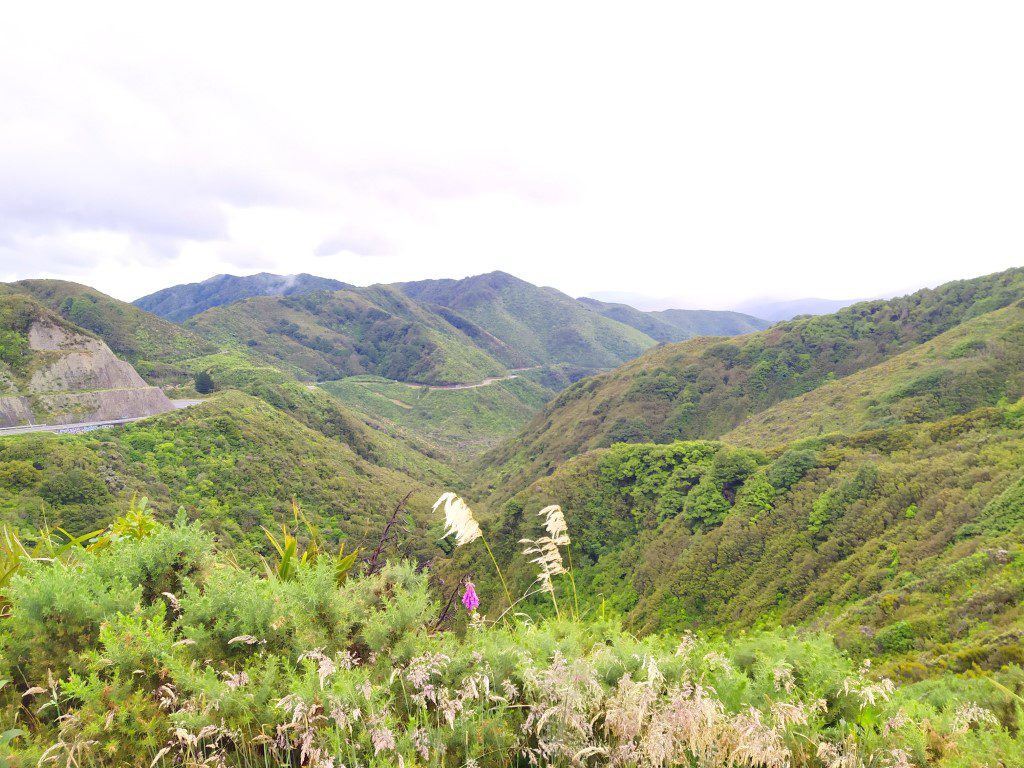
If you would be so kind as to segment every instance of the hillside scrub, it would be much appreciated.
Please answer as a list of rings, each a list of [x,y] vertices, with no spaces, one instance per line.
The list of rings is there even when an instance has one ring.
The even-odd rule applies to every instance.
[[[170,519],[181,505],[230,545],[241,544],[240,553],[268,549],[260,526],[276,529],[290,518],[293,495],[328,538],[358,547],[376,539],[380,525],[401,498],[411,491],[413,509],[424,509],[448,474],[426,462],[414,464],[412,452],[367,430],[354,431],[355,438],[343,444],[307,427],[262,400],[228,390],[193,408],[180,410],[123,427],[77,435],[29,434],[0,440],[0,520],[25,533],[47,524],[60,525],[77,536],[108,524],[134,494],[148,496],[162,519]],[[402,556],[426,559],[438,553],[427,524],[421,518],[412,535],[402,542]],[[303,401],[335,403],[328,395],[290,388],[286,390]],[[416,474],[388,468],[389,463]],[[365,433],[374,441],[362,442]]]
[[[51,537],[32,553],[8,536],[5,554],[19,566],[0,590],[4,601],[0,630],[0,714],[10,727],[0,737],[0,755],[11,765],[230,766],[503,766],[520,765],[901,767],[920,766],[1019,765],[1024,758],[1019,701],[1008,689],[1023,678],[1019,667],[1006,668],[996,679],[946,677],[900,689],[840,651],[825,634],[790,631],[754,632],[731,639],[687,634],[633,637],[610,615],[498,621],[474,610],[461,631],[438,629],[441,607],[428,588],[428,577],[408,564],[394,563],[352,578],[323,550],[286,571],[269,568],[263,575],[235,566],[198,523],[148,521],[143,506],[86,542],[60,544]]]
[[[618,444],[574,458],[506,503],[488,524],[496,531],[494,546],[511,582],[522,588],[533,576],[517,557],[516,540],[534,535],[537,525],[527,510],[557,502],[564,505],[573,535],[577,590],[582,604],[595,611],[605,604],[622,613],[633,632],[674,631],[704,627],[735,631],[778,624],[827,626],[846,650],[880,659],[895,676],[911,681],[947,670],[993,670],[1024,660],[1019,630],[1024,589],[1024,460],[1024,402],[982,409],[941,421],[804,440],[767,453],[716,441],[680,441],[664,444]],[[496,590],[484,580],[480,586],[485,597]]]
[[[1013,270],[949,284],[898,298],[860,303],[833,314],[781,322],[762,332],[727,338],[702,338],[658,346],[613,371],[577,382],[562,392],[513,439],[485,455],[478,464],[480,494],[492,490],[503,502],[571,457],[619,442],[665,442],[722,437],[754,415],[782,402],[787,416],[757,433],[768,445],[749,439],[743,442],[764,448],[805,432],[804,422],[826,429],[860,428],[941,418],[1024,393],[1019,371],[1022,314],[1019,307],[996,313],[1024,299],[1024,269]],[[937,378],[914,378],[913,371],[879,369],[883,374],[861,378],[868,384],[883,382],[873,403],[850,408],[811,398],[815,406],[798,410],[800,396],[880,364],[917,347],[921,349],[909,362],[940,371]],[[935,353],[945,356],[940,362],[927,359],[927,342],[949,333]],[[993,312],[991,321],[971,324],[971,320]],[[990,342],[982,355],[976,345]],[[832,427],[832,412],[839,414],[838,422]]]

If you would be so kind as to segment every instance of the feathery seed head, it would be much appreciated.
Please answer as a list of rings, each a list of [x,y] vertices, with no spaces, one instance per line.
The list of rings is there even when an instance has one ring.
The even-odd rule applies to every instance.
[[[454,533],[456,548],[472,542],[479,538],[482,534],[480,527],[468,505],[458,496],[451,492],[445,492],[432,507],[435,512],[443,503],[445,515],[445,529],[442,539]]]
[[[558,546],[564,546],[570,543],[567,526],[562,509],[559,505],[551,505],[542,509],[538,512],[538,516],[545,516],[545,528],[553,542]]]

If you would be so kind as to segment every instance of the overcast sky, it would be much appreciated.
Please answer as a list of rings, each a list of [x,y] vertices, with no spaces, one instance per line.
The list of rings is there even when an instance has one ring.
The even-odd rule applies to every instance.
[[[473,274],[498,269],[577,295],[606,290],[672,298],[681,306],[727,307],[754,296],[847,298],[877,296],[1024,264],[1024,5],[1019,2],[758,2],[746,3],[333,3],[316,12],[306,3],[275,4],[277,12],[262,12],[252,3],[19,3],[6,6],[0,34],[0,280],[48,276],[85,282],[125,300],[222,272],[311,272],[358,284]]]

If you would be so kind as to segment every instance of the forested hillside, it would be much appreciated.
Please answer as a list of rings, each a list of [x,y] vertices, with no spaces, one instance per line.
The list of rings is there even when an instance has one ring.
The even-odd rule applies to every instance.
[[[637,630],[752,627],[766,621],[829,627],[848,650],[886,659],[898,675],[916,678],[944,669],[995,668],[1024,661],[1019,632],[1024,585],[1024,436],[1024,409],[1020,405],[980,409],[942,421],[798,441],[768,453],[711,441],[618,445],[575,458],[507,503],[495,526],[507,539],[510,554],[516,539],[536,536],[536,524],[525,511],[557,501],[566,507],[573,538],[577,591],[596,607],[603,601],[628,614]]]
[[[425,458],[413,459],[384,436],[367,436],[355,447],[311,429],[258,399],[238,392],[225,392],[203,404],[126,426],[76,436],[37,434],[0,440],[0,515],[7,524],[27,532],[49,523],[80,534],[105,525],[136,496],[146,496],[163,519],[171,519],[180,506],[231,545],[243,545],[249,552],[267,549],[261,525],[274,529],[291,518],[291,501],[295,498],[328,540],[363,546],[376,539],[382,524],[405,495],[411,493],[409,508],[419,521],[441,488],[452,482],[452,472]],[[427,526],[403,543],[403,551],[424,558],[437,550]]]
[[[674,309],[651,311],[642,311],[621,303],[611,303],[581,296],[578,301],[602,315],[637,329],[659,342],[678,342],[698,336],[729,336],[749,333],[767,328],[772,323],[752,316],[737,312],[725,311]]]
[[[512,457],[489,476],[498,556],[514,563],[517,540],[536,536],[537,526],[526,510],[561,503],[575,535],[576,589],[590,604],[615,606],[641,631],[693,627],[738,629],[776,622],[827,627],[845,649],[886,660],[892,673],[912,680],[942,670],[995,669],[1024,660],[1020,639],[1024,526],[1024,405],[1024,303],[1019,300],[1021,273],[1012,271],[830,316],[788,323],[740,340],[699,340],[652,351],[636,362],[569,388],[516,439],[483,460]],[[632,433],[615,433],[624,414],[633,414]],[[510,567],[514,578],[528,579],[529,569]]]
[[[748,417],[781,402],[877,364],[929,340],[963,322],[1009,305],[1024,296],[1024,270],[1016,269],[972,280],[959,281],[892,300],[861,303],[833,314],[780,323],[765,331],[727,339],[704,338],[660,346],[611,372],[583,380],[565,390],[523,430],[522,434],[482,460],[488,483],[505,493],[515,492],[575,454],[617,442],[637,442],[718,437],[737,427]]]
[[[313,380],[331,380],[350,375],[370,373],[395,379],[425,383],[474,381],[504,372],[505,366],[474,343],[464,332],[389,288],[381,288],[370,291],[321,292],[299,296],[254,298],[211,309],[190,319],[186,326],[223,347],[242,346],[249,352],[302,377]]]
[[[397,284],[400,289],[420,302],[447,308],[470,320],[536,364],[568,363],[592,370],[612,367],[631,359],[654,344],[654,340],[641,331],[592,311],[572,298],[552,288],[540,288],[501,271],[458,280],[431,280]]]
[[[135,300],[135,305],[162,318],[179,323],[210,308],[258,296],[282,296],[299,295],[323,290],[332,291],[354,287],[340,281],[307,274],[281,275],[260,273],[248,276],[218,275],[198,283],[172,286]]]

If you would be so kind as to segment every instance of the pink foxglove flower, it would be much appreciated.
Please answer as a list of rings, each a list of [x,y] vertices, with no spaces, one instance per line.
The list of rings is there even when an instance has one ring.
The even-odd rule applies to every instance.
[[[480,603],[479,597],[476,593],[474,584],[470,581],[466,581],[465,590],[462,600],[463,604],[467,610],[472,613],[479,607]]]

